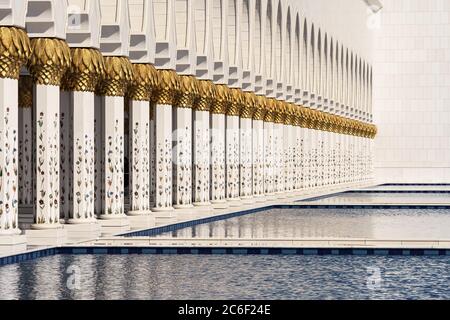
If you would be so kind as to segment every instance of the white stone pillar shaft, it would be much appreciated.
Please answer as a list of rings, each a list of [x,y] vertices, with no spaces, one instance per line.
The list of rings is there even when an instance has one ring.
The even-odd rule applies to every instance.
[[[239,194],[239,160],[240,153],[239,128],[239,117],[227,115],[226,118],[226,184],[226,194],[227,200],[233,203],[240,201]]]
[[[215,206],[224,204],[226,198],[225,177],[226,170],[225,169],[226,164],[225,155],[225,114],[211,113],[211,120],[212,129],[211,136],[211,201]]]
[[[241,118],[240,121],[240,180],[240,196],[242,200],[248,200],[252,197],[253,193],[252,186],[252,147],[252,118]]]
[[[18,225],[18,81],[14,79],[4,78],[0,78],[0,173],[0,234],[21,234]]]
[[[174,127],[174,134],[173,138],[174,142],[173,148],[173,198],[174,208],[179,209],[189,208],[192,207],[192,109],[182,107],[174,108],[174,117],[173,121]]]
[[[274,191],[274,123],[270,121],[265,121],[264,124],[264,193],[267,195],[273,195]]]
[[[73,148],[70,150],[73,158],[72,164],[73,180],[73,207],[69,219],[69,223],[86,223],[95,221],[95,196],[94,192],[95,184],[95,165],[94,128],[95,98],[93,92],[85,92],[75,91],[71,93],[71,111],[73,122]]]
[[[124,98],[120,96],[103,96],[103,115],[104,121],[103,125],[104,139],[104,161],[103,172],[104,193],[102,219],[114,219],[124,217]]]
[[[210,119],[210,115],[208,111],[195,110],[194,114],[193,137],[194,141],[193,164],[193,197],[195,206],[205,206],[210,205],[210,124],[209,126]]]
[[[130,199],[130,210],[129,215],[142,214],[150,213],[150,125],[150,105],[149,101],[141,101],[131,100],[130,105],[129,131],[130,139],[130,158],[129,162],[130,170],[130,189],[129,193]]]
[[[253,127],[252,142],[253,148],[253,195],[258,198],[264,197],[264,147],[265,143],[264,138],[264,122],[261,120],[253,120]]]
[[[34,228],[41,229],[60,227],[59,218],[60,214],[59,209],[59,200],[60,150],[59,146],[60,130],[60,112],[59,108],[60,94],[60,88],[57,86],[37,84],[35,88],[35,105],[36,147],[36,192],[35,223]]]
[[[172,105],[155,104],[155,124],[156,128],[155,137],[155,167],[156,171],[155,176],[155,207],[151,209],[156,212],[163,211],[173,211],[172,202]]]

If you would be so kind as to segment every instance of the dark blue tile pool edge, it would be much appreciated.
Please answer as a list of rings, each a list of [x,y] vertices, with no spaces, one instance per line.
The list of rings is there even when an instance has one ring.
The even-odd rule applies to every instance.
[[[59,255],[128,255],[132,254],[143,255],[309,255],[318,256],[331,255],[372,256],[450,256],[450,250],[446,249],[398,249],[378,248],[374,249],[360,248],[259,248],[237,247],[228,247],[224,248],[218,247],[200,247],[190,248],[184,247],[182,248],[172,247],[73,247],[61,247],[46,249],[0,258],[0,266],[3,266],[50,256]]]

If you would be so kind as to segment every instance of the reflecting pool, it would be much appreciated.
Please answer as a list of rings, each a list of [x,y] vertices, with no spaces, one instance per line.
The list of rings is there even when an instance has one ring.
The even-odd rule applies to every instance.
[[[198,238],[215,238],[219,239],[230,238],[261,239],[333,238],[352,238],[402,240],[441,240],[450,238],[450,210],[420,209],[308,209],[275,209],[257,213],[195,226],[159,235],[158,237]]]
[[[334,256],[215,256],[137,255],[58,255],[8,266],[0,267],[0,299],[207,299],[389,299],[450,299],[450,256],[434,257]]]

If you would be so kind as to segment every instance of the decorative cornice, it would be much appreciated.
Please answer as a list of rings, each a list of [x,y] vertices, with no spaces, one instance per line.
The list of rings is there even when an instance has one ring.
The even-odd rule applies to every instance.
[[[18,80],[19,78],[21,66],[25,65],[31,54],[31,47],[29,37],[24,30],[14,27],[0,27],[0,78],[8,78]]]

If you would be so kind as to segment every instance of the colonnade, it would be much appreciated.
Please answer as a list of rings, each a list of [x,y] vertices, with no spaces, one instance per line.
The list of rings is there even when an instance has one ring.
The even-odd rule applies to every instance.
[[[69,225],[93,226],[101,222],[103,226],[129,228],[128,218],[194,210],[232,207],[294,196],[317,189],[367,182],[372,178],[372,143],[377,131],[371,117],[371,66],[304,18],[294,1],[264,0],[183,1],[167,0],[129,1],[28,0],[10,5],[10,23],[0,27],[0,142],[0,234],[19,234],[19,216],[21,208],[33,208],[34,223],[28,235],[36,238],[36,231],[46,231],[49,237],[59,237]],[[137,23],[130,22],[131,5],[141,8]],[[129,183],[125,186],[125,171],[129,171]]]

